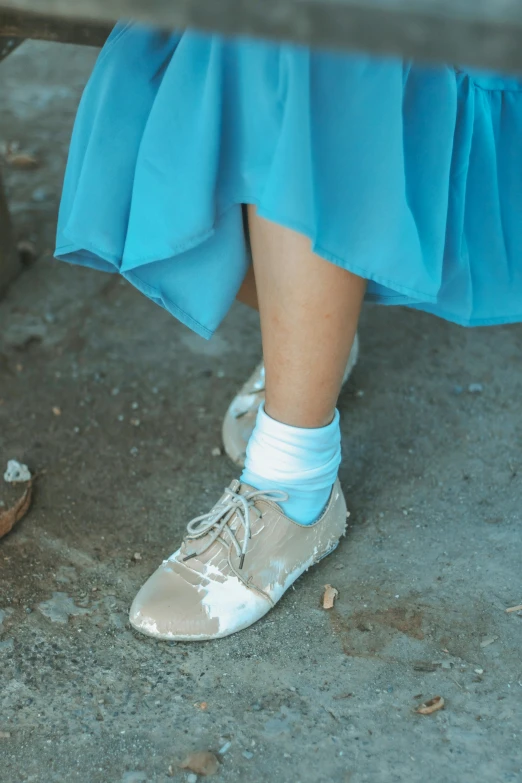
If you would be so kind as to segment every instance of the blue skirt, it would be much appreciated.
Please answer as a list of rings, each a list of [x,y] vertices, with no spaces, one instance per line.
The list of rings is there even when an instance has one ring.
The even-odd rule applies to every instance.
[[[241,205],[254,203],[262,216],[305,234],[321,257],[368,279],[368,300],[419,308],[466,326],[522,321],[522,82],[464,68],[423,66],[398,59],[315,51],[299,46],[223,37],[189,31],[172,35],[123,23],[114,30],[100,56],[81,103],[72,140],[60,211],[56,257],[120,274],[202,336],[209,337],[227,313],[250,263]]]

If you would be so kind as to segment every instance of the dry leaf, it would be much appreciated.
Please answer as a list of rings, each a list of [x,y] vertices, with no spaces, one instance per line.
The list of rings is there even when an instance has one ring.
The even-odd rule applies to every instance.
[[[444,709],[445,704],[444,700],[441,696],[437,696],[420,705],[415,711],[420,714],[425,715],[429,715],[434,713],[440,710]]]
[[[15,505],[0,513],[0,539],[10,532],[16,523],[22,519],[27,513],[31,505],[32,493],[32,481],[30,481],[23,494],[15,504]]]
[[[511,613],[515,612],[522,611],[522,604],[515,606],[506,609],[505,612],[507,613]]]
[[[329,584],[324,586],[323,605],[323,609],[327,610],[333,608],[335,600],[336,600],[339,594],[338,590]]]
[[[13,168],[24,170],[33,170],[39,167],[40,163],[38,159],[28,154],[19,153],[17,154],[9,154],[6,159],[8,165]]]
[[[218,770],[219,766],[219,762],[215,754],[209,751],[201,751],[190,754],[180,765],[181,769],[188,769],[197,774],[205,776],[215,774]]]

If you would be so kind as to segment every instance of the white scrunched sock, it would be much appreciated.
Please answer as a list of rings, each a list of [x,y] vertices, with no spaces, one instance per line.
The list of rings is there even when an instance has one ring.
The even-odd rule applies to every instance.
[[[240,480],[259,490],[278,489],[289,494],[289,500],[280,504],[288,517],[301,524],[308,525],[316,521],[327,504],[337,475],[341,457],[340,417],[337,410],[331,424],[321,428],[313,429],[298,428],[276,421],[267,415],[261,405],[258,414],[255,428],[247,447],[245,467]]]

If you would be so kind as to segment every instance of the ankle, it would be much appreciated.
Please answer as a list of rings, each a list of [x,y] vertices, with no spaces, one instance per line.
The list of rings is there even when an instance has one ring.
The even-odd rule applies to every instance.
[[[333,419],[327,426],[318,428],[299,428],[273,420],[261,406],[255,428],[248,446],[245,467],[241,480],[257,489],[281,489],[289,495],[288,501],[281,504],[287,516],[302,524],[310,524],[318,518],[328,501],[332,487],[336,479],[341,456],[339,414],[335,411]]]
[[[264,408],[266,415],[276,422],[300,429],[320,429],[326,427],[333,422],[336,412],[335,406],[320,410],[316,410],[307,405],[300,407],[296,405],[295,398],[284,401],[275,402],[267,392]]]

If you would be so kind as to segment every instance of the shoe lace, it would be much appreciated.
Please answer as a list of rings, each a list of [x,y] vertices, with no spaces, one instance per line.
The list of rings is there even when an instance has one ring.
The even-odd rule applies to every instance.
[[[188,523],[185,541],[193,541],[210,534],[209,539],[203,549],[198,552],[187,555],[182,560],[186,561],[202,554],[216,541],[220,539],[226,544],[233,546],[239,559],[239,568],[242,570],[251,534],[250,510],[254,511],[259,519],[263,515],[255,505],[258,499],[284,501],[288,500],[288,494],[280,490],[253,490],[242,495],[230,488],[226,488],[223,500],[207,513],[196,517]],[[235,534],[242,527],[244,531],[242,544],[240,544]],[[237,520],[238,524],[233,531],[230,525],[232,519]]]

